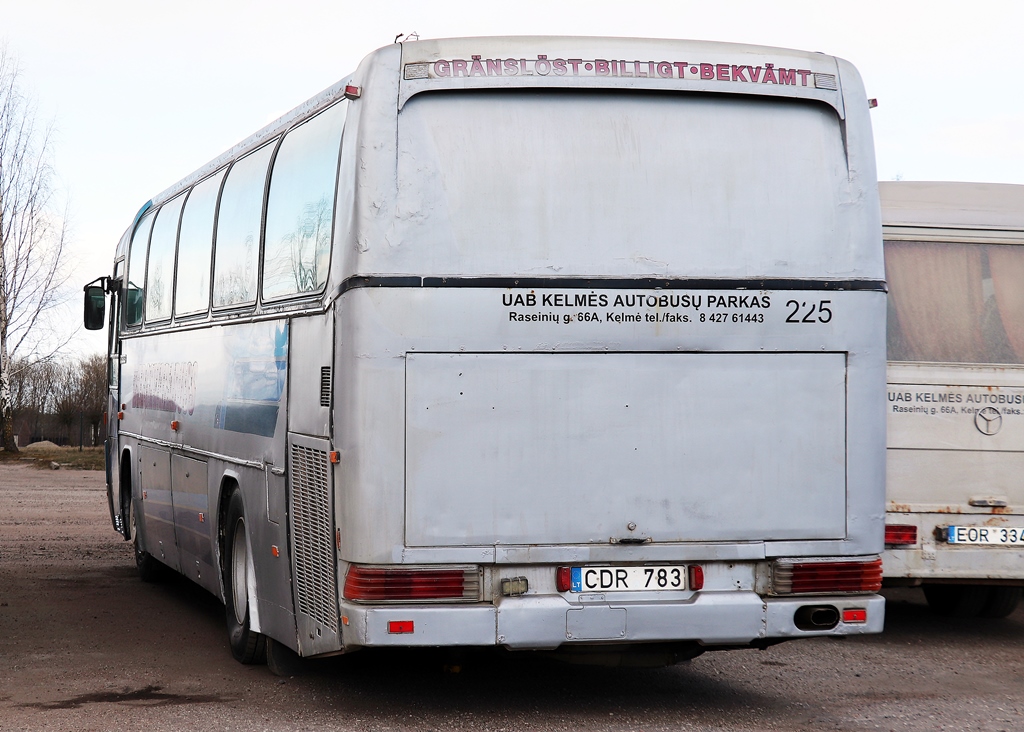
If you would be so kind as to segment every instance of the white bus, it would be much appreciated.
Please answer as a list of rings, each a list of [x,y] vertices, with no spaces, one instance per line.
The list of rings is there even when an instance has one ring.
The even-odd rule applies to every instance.
[[[240,661],[324,655],[385,646],[490,646],[586,653],[632,652],[672,660],[719,648],[762,647],[790,638],[880,632],[885,609],[880,594],[884,504],[885,282],[876,178],[867,99],[855,68],[834,57],[780,49],[684,41],[547,37],[438,40],[396,44],[368,55],[356,72],[157,196],[143,207],[117,247],[112,275],[87,291],[90,325],[102,325],[103,287],[111,292],[110,506],[114,524],[133,542],[144,579],[166,565],[224,599],[232,650]]]
[[[880,184],[889,293],[888,326],[888,406],[887,517],[884,571],[886,585],[922,585],[929,605],[939,613],[961,617],[1004,617],[1016,609],[1024,584],[1024,185],[893,182]]]

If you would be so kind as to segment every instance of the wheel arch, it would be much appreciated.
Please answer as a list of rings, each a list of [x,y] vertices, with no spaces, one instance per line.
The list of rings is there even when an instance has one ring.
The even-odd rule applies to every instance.
[[[133,452],[129,446],[125,446],[121,451],[119,456],[118,465],[119,511],[121,512],[123,529],[122,534],[126,540],[130,540],[129,515],[131,504],[134,497],[134,487]]]
[[[235,491],[241,492],[239,476],[233,471],[227,469],[220,477],[215,498],[217,509],[216,540],[217,562],[221,600],[225,599],[226,589],[224,579],[226,569],[225,564],[226,548],[225,544],[227,531],[226,524],[228,508],[231,497]],[[245,503],[243,494],[242,498],[244,507]]]
[[[250,511],[245,492],[242,488],[242,476],[233,470],[228,468],[221,476],[218,487],[217,506],[217,543],[219,574],[219,583],[222,601],[226,600],[228,589],[225,578],[227,573],[225,563],[228,528],[226,524],[229,504],[233,495],[237,492],[242,503],[242,511],[246,524],[247,566],[248,581],[247,585],[249,605],[250,627],[257,633],[261,632],[260,617],[258,603],[258,581],[255,570],[251,528],[250,523],[253,519],[254,513]]]

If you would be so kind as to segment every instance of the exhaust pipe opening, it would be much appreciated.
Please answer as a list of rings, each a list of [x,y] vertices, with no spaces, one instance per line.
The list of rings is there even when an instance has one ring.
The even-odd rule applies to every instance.
[[[797,628],[804,631],[818,631],[831,630],[837,626],[840,618],[838,610],[834,606],[812,605],[800,607],[795,613],[794,622]]]

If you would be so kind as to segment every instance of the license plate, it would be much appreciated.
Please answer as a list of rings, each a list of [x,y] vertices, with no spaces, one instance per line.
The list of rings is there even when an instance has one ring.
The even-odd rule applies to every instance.
[[[684,590],[686,583],[686,565],[661,565],[653,566],[571,567],[571,592],[606,592],[660,590]]]
[[[994,545],[1024,545],[1024,528],[996,527],[970,526],[949,526],[947,532],[947,542],[951,544]]]

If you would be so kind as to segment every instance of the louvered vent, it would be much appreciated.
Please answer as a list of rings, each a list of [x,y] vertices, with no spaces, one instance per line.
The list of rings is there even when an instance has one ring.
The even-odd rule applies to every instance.
[[[815,88],[821,89],[834,90],[838,90],[836,75],[824,73],[814,73],[813,76]]]
[[[330,407],[331,401],[331,367],[321,367],[320,392],[320,406],[325,407]]]
[[[291,511],[296,591],[299,612],[337,633],[338,629],[336,574],[328,475],[329,465],[327,452],[291,444]]]

